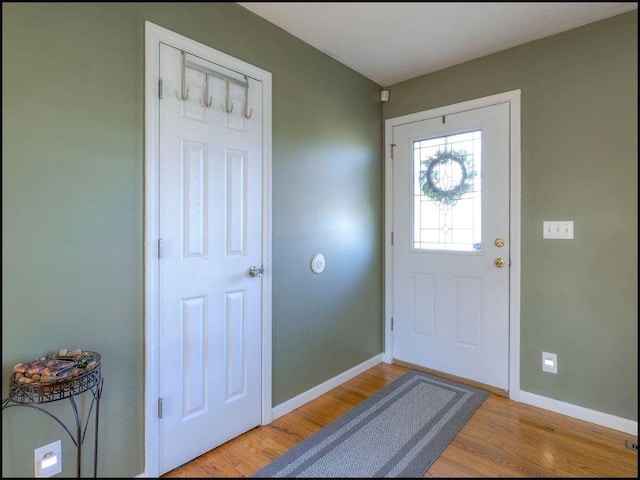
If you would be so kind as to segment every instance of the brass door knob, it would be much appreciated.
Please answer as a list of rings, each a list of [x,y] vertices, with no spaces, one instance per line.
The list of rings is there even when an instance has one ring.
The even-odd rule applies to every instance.
[[[495,258],[493,262],[494,266],[498,268],[500,268],[504,267],[505,263],[505,260],[502,258]]]

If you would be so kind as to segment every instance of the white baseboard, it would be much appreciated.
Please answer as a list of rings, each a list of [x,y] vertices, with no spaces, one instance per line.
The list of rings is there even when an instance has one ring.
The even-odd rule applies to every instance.
[[[564,402],[547,397],[520,390],[517,401],[557,413],[605,427],[624,432],[637,437],[638,427],[638,422],[631,420]],[[289,400],[274,407],[272,411],[272,421],[290,412],[349,380],[380,363],[387,363],[384,354],[379,354],[357,366],[304,392]]]
[[[547,397],[520,390],[519,399],[520,402],[585,421],[616,430],[624,432],[637,437],[638,431],[638,422],[568,403],[560,401]]]
[[[379,354],[372,358],[312,388],[307,391],[300,394],[293,398],[274,407],[272,411],[272,421],[290,412],[314,399],[351,379],[369,369],[381,363],[383,354]]]

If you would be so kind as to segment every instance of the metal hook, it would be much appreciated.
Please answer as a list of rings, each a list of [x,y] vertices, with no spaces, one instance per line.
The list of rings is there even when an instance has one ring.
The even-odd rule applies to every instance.
[[[227,113],[232,113],[234,105],[232,101],[231,103],[231,107],[229,109],[229,83],[230,82],[226,81],[226,94],[225,109]]]
[[[249,83],[248,78],[249,77],[245,76],[245,86],[244,107],[244,116],[246,119],[250,119],[252,115],[253,109],[248,113],[247,114],[248,102],[248,93]]]
[[[209,85],[208,80],[209,76],[206,72],[205,75],[205,86],[204,99],[204,103],[207,108],[210,108],[212,104],[212,98],[209,94]]]
[[[182,59],[181,90],[181,100],[183,101],[187,101],[189,96],[189,90],[187,89],[185,93],[185,83],[186,61],[186,52],[182,51]]]

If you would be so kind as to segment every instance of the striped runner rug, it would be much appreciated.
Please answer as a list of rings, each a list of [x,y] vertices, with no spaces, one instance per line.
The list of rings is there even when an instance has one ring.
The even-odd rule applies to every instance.
[[[365,400],[360,404],[271,463],[254,474],[253,478],[303,477],[322,478],[421,477],[490,393],[483,390],[414,370],[411,370]]]

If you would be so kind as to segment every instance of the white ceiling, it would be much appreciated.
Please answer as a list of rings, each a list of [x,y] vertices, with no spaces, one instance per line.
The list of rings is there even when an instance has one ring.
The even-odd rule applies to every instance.
[[[606,3],[583,2],[477,3],[416,2],[412,3],[388,2],[368,3],[330,2],[241,2],[239,4],[384,87],[544,37],[638,8],[636,2]]]

